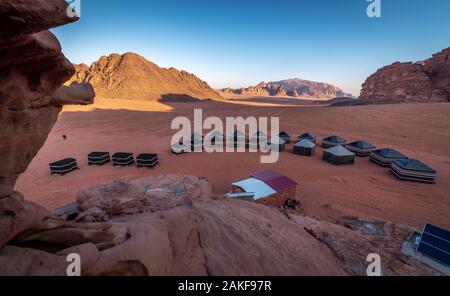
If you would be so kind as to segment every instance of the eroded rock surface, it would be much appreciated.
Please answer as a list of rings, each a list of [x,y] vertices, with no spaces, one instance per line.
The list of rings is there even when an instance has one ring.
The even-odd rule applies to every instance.
[[[70,225],[61,220],[54,220],[47,210],[35,204],[25,201],[21,194],[13,191],[16,178],[26,169],[33,158],[44,143],[63,105],[68,103],[85,104],[91,103],[95,95],[91,86],[80,84],[62,87],[63,83],[73,75],[74,68],[61,52],[61,47],[54,35],[46,30],[52,27],[72,22],[78,19],[67,14],[67,3],[62,0],[52,1],[46,0],[30,1],[20,0],[14,1],[0,0],[0,139],[0,194],[0,248],[14,241],[14,244],[34,244],[39,241],[54,246],[63,247],[69,244],[68,233],[74,234],[73,239],[78,242],[89,241],[93,236],[98,243],[107,243],[98,238],[109,234],[109,241],[114,234],[103,228],[100,232],[75,225]],[[60,245],[65,235],[67,241]],[[30,250],[25,253],[35,252]]]
[[[184,175],[157,175],[126,183],[118,182],[107,185],[99,185],[79,191],[78,205],[88,212],[87,204],[108,212],[115,197],[114,191],[128,199],[133,199],[143,203],[138,214],[131,214],[126,210],[110,214],[108,223],[125,226],[128,230],[128,239],[113,247],[101,251],[95,264],[85,271],[88,275],[125,273],[127,264],[122,263],[120,268],[116,266],[119,262],[129,262],[131,270],[145,270],[151,275],[365,275],[367,266],[366,258],[371,253],[381,254],[384,275],[436,275],[440,273],[411,258],[401,254],[401,245],[415,229],[410,226],[384,221],[364,221],[354,217],[342,218],[337,225],[302,216],[294,210],[282,210],[252,203],[215,196],[210,184],[206,180]],[[158,192],[158,198],[154,199],[153,192]]]
[[[369,77],[363,85],[359,100],[369,103],[428,102],[446,102],[450,101],[450,47],[436,54],[431,58],[420,62],[414,63],[410,62],[402,63],[397,62],[389,66],[379,69],[376,73]]]

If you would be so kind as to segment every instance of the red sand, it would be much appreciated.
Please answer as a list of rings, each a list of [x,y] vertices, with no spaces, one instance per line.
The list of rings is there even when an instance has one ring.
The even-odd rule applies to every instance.
[[[141,106],[132,110],[99,110],[62,113],[47,141],[28,169],[18,180],[16,190],[23,192],[27,199],[38,203],[50,209],[74,201],[80,188],[100,183],[109,183],[115,180],[129,180],[152,174],[181,173],[207,177],[213,184],[217,192],[224,193],[230,191],[232,182],[248,177],[251,172],[263,169],[271,169],[285,174],[299,183],[297,196],[304,203],[307,215],[329,220],[342,215],[349,215],[411,223],[420,228],[428,221],[450,229],[450,104],[415,104],[349,107],[312,107],[272,106],[242,103],[204,102],[200,103],[178,103],[162,108],[151,104],[145,108]],[[194,153],[177,156],[170,153],[170,140],[173,133],[170,128],[171,121],[175,116],[184,115],[193,118],[193,108],[203,108],[205,116],[280,116],[281,129],[290,131],[294,136],[307,131],[315,132],[319,138],[334,134],[344,136],[348,141],[363,139],[380,147],[392,147],[411,157],[419,159],[439,172],[435,185],[403,182],[390,175],[389,169],[376,166],[366,158],[357,158],[354,166],[336,167],[321,161],[322,149],[318,147],[315,157],[311,158],[293,155],[291,144],[281,155],[278,163],[270,165],[261,165],[258,153]],[[88,167],[86,156],[90,151],[104,151],[113,152],[123,151],[136,153],[148,152],[159,153],[161,165],[153,170],[131,168],[114,168],[109,165],[101,167]],[[50,176],[48,164],[65,157],[76,157],[81,170],[63,176]],[[63,133],[69,137],[67,141],[62,140]]]

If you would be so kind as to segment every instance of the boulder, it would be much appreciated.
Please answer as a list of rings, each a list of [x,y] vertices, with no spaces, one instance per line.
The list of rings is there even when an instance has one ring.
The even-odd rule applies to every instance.
[[[77,216],[75,220],[77,222],[86,222],[90,223],[95,222],[103,222],[109,220],[109,217],[107,213],[101,209],[96,207],[92,207],[85,211],[77,215]]]

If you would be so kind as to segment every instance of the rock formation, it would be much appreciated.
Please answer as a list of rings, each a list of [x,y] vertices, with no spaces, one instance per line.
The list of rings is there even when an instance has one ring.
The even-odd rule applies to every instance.
[[[89,67],[85,64],[75,65],[76,73],[68,82],[89,82],[93,87],[98,97],[117,99],[148,100],[179,101],[189,101],[211,99],[221,99],[220,95],[211,88],[206,82],[202,81],[194,75],[184,71],[179,71],[174,68],[165,69],[158,66],[135,53],[127,53],[122,55],[114,54],[107,56],[103,56]]]
[[[80,254],[82,275],[353,275],[365,275],[367,253],[379,253],[383,260],[383,272],[387,275],[438,275],[435,271],[413,259],[400,254],[401,243],[412,231],[412,227],[386,222],[371,222],[345,218],[341,225],[323,222],[301,216],[297,213],[215,196],[211,184],[203,178],[180,175],[167,175],[153,176],[127,183],[117,182],[107,185],[99,185],[81,190],[75,203],[51,213],[38,205],[25,201],[21,194],[13,191],[15,180],[26,168],[45,140],[63,104],[79,103],[84,104],[92,102],[94,94],[90,86],[82,84],[61,87],[62,83],[74,74],[73,67],[62,54],[58,41],[47,28],[77,20],[66,16],[67,3],[63,0],[0,0],[0,23],[5,26],[0,26],[0,137],[0,148],[0,275],[66,275],[67,255],[74,253]]]
[[[225,94],[234,94],[250,96],[284,96],[298,98],[308,98],[331,99],[341,97],[353,97],[349,94],[345,93],[339,88],[330,84],[310,81],[295,78],[276,82],[271,82],[267,83],[263,82],[257,85],[246,88],[236,89],[226,88],[219,91]]]
[[[450,101],[450,48],[447,48],[427,60],[415,63],[410,62],[402,63],[398,62],[380,69],[374,74],[370,76],[362,86],[362,90],[360,96],[360,100],[366,103],[373,103],[426,102],[446,102]]]
[[[281,210],[243,201],[228,199],[215,195],[210,184],[206,179],[182,175],[156,175],[127,183],[123,182],[95,186],[81,190],[77,199],[76,208],[71,205],[54,211],[69,214],[70,220],[95,222],[98,213],[103,212],[101,221],[105,220],[109,223],[78,223],[94,232],[104,227],[114,235],[102,237],[100,241],[87,242],[75,235],[60,241],[57,246],[47,244],[48,240],[59,234],[53,230],[31,235],[21,235],[14,239],[14,246],[5,247],[3,252],[10,257],[0,256],[0,265],[9,267],[3,270],[4,274],[21,274],[26,270],[32,274],[63,273],[66,262],[57,259],[71,252],[80,253],[82,260],[83,275],[121,275],[125,274],[164,275],[365,275],[367,265],[366,258],[369,253],[379,253],[383,261],[383,274],[388,275],[438,275],[439,273],[400,253],[402,242],[414,231],[413,227],[394,223],[377,221],[372,222],[350,217],[341,218],[338,225],[305,217],[293,210]],[[25,263],[18,265],[9,264],[12,254],[20,254],[25,257]],[[44,256],[53,265],[43,268],[33,256]],[[33,255],[24,246],[31,246],[39,252]],[[68,247],[76,242],[76,246]]]
[[[74,66],[63,56],[58,40],[46,29],[78,20],[67,13],[67,4],[64,0],[52,1],[48,0],[30,1],[21,0],[13,1],[0,0],[0,139],[0,160],[2,164],[0,170],[0,256],[2,262],[25,264],[27,259],[33,260],[32,264],[36,264],[50,256],[36,248],[21,248],[6,246],[11,244],[26,245],[38,235],[43,236],[49,249],[95,242],[102,246],[114,244],[123,239],[126,233],[121,226],[107,225],[93,226],[69,223],[63,220],[52,218],[50,213],[44,208],[26,201],[20,193],[12,191],[18,175],[24,171],[44,143],[64,104],[92,104],[94,93],[91,86],[83,84],[73,84],[69,86],[61,85],[74,74]],[[62,263],[62,257],[54,261],[49,257],[48,265],[54,267],[57,261]],[[52,274],[61,270],[49,268],[47,273]],[[3,264],[1,273],[5,274],[6,270]]]

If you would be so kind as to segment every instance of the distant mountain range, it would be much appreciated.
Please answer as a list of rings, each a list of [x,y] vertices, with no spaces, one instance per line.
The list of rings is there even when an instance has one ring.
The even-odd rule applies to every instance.
[[[327,83],[310,81],[297,78],[267,83],[263,82],[257,85],[245,88],[234,89],[228,88],[219,90],[220,93],[225,94],[230,94],[254,96],[280,96],[284,97],[307,98],[332,99],[334,98],[347,97],[353,98],[352,95],[344,92],[338,87]]]
[[[66,84],[74,82],[88,82],[93,85],[97,97],[117,99],[148,100],[189,101],[212,99],[219,99],[222,97],[206,83],[190,73],[172,68],[162,68],[139,55],[134,53],[127,53],[122,55],[116,54],[112,54],[108,56],[103,56],[97,61],[93,63],[90,67],[84,64],[75,65],[76,73]]]

